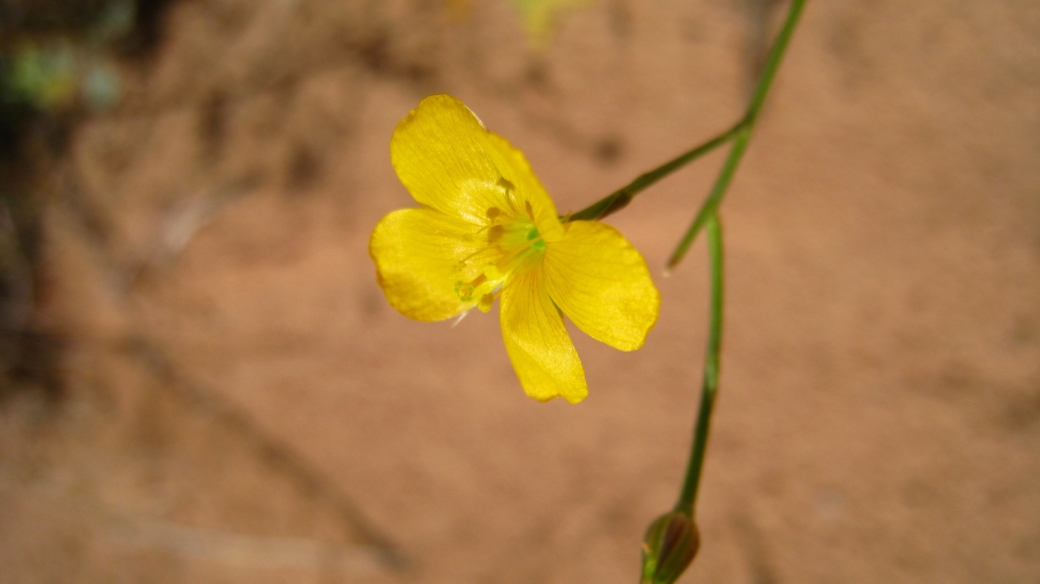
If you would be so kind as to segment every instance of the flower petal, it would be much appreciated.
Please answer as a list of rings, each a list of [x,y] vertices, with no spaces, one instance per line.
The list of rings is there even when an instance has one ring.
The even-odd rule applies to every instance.
[[[548,242],[560,240],[564,233],[554,203],[532,170],[522,151],[512,146],[508,140],[496,134],[487,132],[488,151],[496,167],[502,172],[503,177],[517,188],[516,212],[525,212],[527,207],[525,203],[529,202],[534,215],[533,220],[543,240]]]
[[[614,228],[596,221],[574,221],[564,225],[565,233],[563,239],[547,246],[543,267],[546,288],[553,301],[581,330],[598,340],[623,351],[635,350],[643,345],[646,336],[658,318],[660,297],[641,254]]]
[[[434,95],[426,98],[398,125],[391,141],[391,159],[398,177],[417,202],[478,225],[487,225],[489,221],[488,211],[493,208],[514,213],[525,213],[528,201],[535,215],[534,219],[542,236],[548,240],[562,236],[555,208],[520,151],[512,147],[507,140],[487,131],[478,118],[460,101],[448,95]]]
[[[476,253],[486,246],[475,233],[474,226],[435,210],[427,209],[405,209],[393,212],[384,217],[373,231],[368,249],[377,269],[377,279],[390,304],[405,316],[422,321],[437,321],[454,317],[476,305],[478,299],[463,302],[456,291],[456,282],[467,277],[459,272],[460,260]]]
[[[488,208],[505,206],[507,200],[504,189],[498,184],[501,176],[485,149],[487,131],[477,117],[460,101],[448,95],[434,95],[426,98],[406,117],[398,124],[391,141],[391,159],[398,177],[417,202],[478,225],[486,224]]]
[[[503,288],[501,299],[501,326],[506,348],[515,370],[527,395],[543,402],[562,395],[570,404],[583,401],[588,392],[583,368],[559,312],[553,304],[544,286],[541,270],[531,269],[514,275]]]

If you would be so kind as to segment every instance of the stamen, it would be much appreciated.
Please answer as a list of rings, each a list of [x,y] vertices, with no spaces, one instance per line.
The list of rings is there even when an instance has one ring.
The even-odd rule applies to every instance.
[[[480,273],[471,282],[457,281],[455,285],[455,292],[461,301],[468,302],[473,300],[473,296],[479,287],[488,281],[488,277],[484,273]]]
[[[504,234],[505,228],[501,225],[495,225],[490,228],[488,232],[487,239],[489,243],[495,243],[501,239]]]
[[[468,286],[462,281],[457,281],[455,284],[455,293],[462,302],[467,302],[471,301],[474,290],[472,286]]]
[[[486,248],[481,248],[468,255],[459,261],[455,268],[460,269],[464,268],[469,261],[479,255],[484,253],[489,250]]]
[[[481,311],[485,313],[489,312],[492,306],[495,299],[495,295],[490,293],[483,295],[477,306]]]
[[[509,201],[512,207],[515,203],[516,198],[515,193],[516,190],[515,185],[505,178],[504,177],[500,177],[497,183],[498,186],[504,190],[506,196]]]
[[[515,186],[508,180],[504,177],[500,177],[497,183],[498,186],[502,188],[508,192],[511,192],[515,190]]]

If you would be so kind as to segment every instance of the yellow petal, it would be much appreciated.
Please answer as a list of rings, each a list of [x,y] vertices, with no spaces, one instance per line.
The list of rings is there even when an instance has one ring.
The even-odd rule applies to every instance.
[[[565,224],[565,234],[562,240],[548,245],[544,258],[545,285],[552,300],[581,330],[598,340],[623,351],[635,350],[643,345],[646,336],[658,318],[660,297],[641,254],[614,228],[596,221],[576,221]]]
[[[405,316],[422,321],[437,321],[454,317],[473,307],[480,298],[463,302],[456,291],[456,282],[468,276],[459,272],[459,261],[486,247],[474,233],[476,229],[463,221],[432,209],[405,209],[393,212],[384,217],[374,230],[369,243],[369,252],[376,265],[378,281],[391,305]]]
[[[587,387],[584,371],[574,346],[566,330],[561,316],[546,291],[539,269],[532,269],[513,275],[503,288],[500,305],[501,315],[501,326],[506,348],[515,370],[527,395],[541,401],[547,401],[559,395],[571,403],[578,403],[587,396]]]
[[[535,214],[535,222],[544,239],[562,236],[554,207],[521,153],[510,145],[504,138],[488,132],[478,118],[460,101],[448,95],[434,95],[426,98],[398,125],[391,142],[391,159],[398,177],[417,202],[478,225],[486,225],[489,221],[488,211],[493,208],[503,211],[524,212],[529,202]]]

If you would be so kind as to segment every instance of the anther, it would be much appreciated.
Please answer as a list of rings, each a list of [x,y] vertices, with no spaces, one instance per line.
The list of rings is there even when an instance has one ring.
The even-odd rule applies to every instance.
[[[497,183],[498,186],[502,188],[508,192],[511,192],[515,190],[515,186],[510,181],[503,177],[500,177]]]
[[[489,243],[495,243],[503,237],[505,231],[503,225],[494,225],[488,230],[488,234],[487,238]]]
[[[493,304],[495,298],[493,294],[489,293],[483,295],[478,303],[478,307],[481,311],[485,313],[489,312]]]

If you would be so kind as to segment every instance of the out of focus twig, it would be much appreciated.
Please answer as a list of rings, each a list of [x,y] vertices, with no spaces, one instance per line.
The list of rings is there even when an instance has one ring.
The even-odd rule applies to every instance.
[[[136,361],[161,382],[159,386],[193,409],[215,420],[223,426],[242,436],[252,445],[257,456],[272,468],[290,477],[301,491],[322,500],[332,508],[347,532],[346,536],[362,539],[365,549],[382,568],[393,570],[406,569],[410,562],[397,545],[372,524],[348,495],[329,477],[314,467],[290,445],[272,436],[248,415],[219,392],[195,382],[179,371],[159,345],[145,334],[131,288],[142,265],[123,266],[115,260],[89,217],[89,211],[81,200],[78,205],[70,205],[70,210],[97,256],[108,282],[112,283],[124,304],[130,326],[130,333],[119,345]],[[160,232],[151,257],[169,258],[185,246],[199,227],[214,216],[222,205],[247,191],[250,183],[246,181],[218,191],[216,196],[186,206],[169,217],[166,228]],[[236,539],[229,536],[221,540],[226,549],[244,549],[247,556],[271,543],[260,539]],[[186,532],[160,531],[164,537],[181,545],[188,541],[202,541],[184,536]],[[293,552],[284,552],[295,557],[311,553],[313,546],[303,553],[298,545]]]
[[[224,426],[247,438],[255,446],[256,454],[270,466],[291,477],[302,491],[324,500],[333,508],[340,519],[355,534],[368,544],[370,550],[385,568],[403,569],[410,563],[396,545],[371,524],[358,507],[328,476],[313,467],[289,445],[266,432],[250,417],[219,394],[187,380],[155,344],[141,337],[131,340],[128,347],[131,354],[163,382],[160,386],[171,391],[192,407],[218,420]]]
[[[208,191],[203,192],[194,197],[179,199],[166,211],[163,221],[146,256],[134,265],[128,268],[127,282],[131,287],[145,272],[168,267],[191,241],[200,229],[210,222],[226,205],[249,193],[257,184],[256,178],[250,176],[232,182],[224,186]]]

